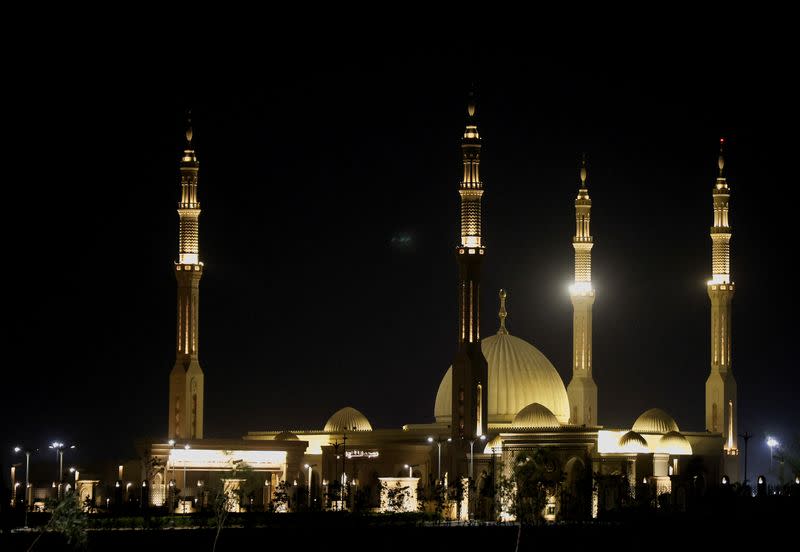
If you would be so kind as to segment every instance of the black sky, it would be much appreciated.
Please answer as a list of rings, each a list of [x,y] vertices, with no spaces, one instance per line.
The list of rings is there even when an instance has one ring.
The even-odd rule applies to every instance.
[[[791,423],[798,421],[793,272],[782,260],[793,251],[796,94],[789,85],[788,54],[779,43],[673,41],[551,44],[521,41],[490,46],[408,44],[372,37],[367,40],[265,40],[237,49],[138,46],[108,37],[101,45],[86,37],[12,66],[5,125],[11,145],[6,163],[4,204],[7,346],[4,399],[10,419],[2,443],[28,442],[40,447],[53,437],[80,443],[82,459],[130,456],[134,437],[166,435],[167,379],[174,357],[177,167],[186,108],[192,107],[200,170],[201,255],[206,267],[201,285],[200,356],[205,371],[206,436],[237,437],[249,430],[319,428],[335,409],[352,404],[380,428],[431,420],[436,388],[454,353],[458,159],[466,93],[472,80],[477,83],[483,164],[486,259],[484,312],[496,312],[496,289],[509,290],[509,330],[541,349],[568,383],[570,375],[573,206],[580,153],[587,152],[593,208],[594,352],[601,424],[628,427],[646,407],[664,407],[686,431],[703,429],[704,383],[709,371],[709,301],[704,287],[710,271],[711,187],[715,179],[718,137],[729,137],[727,174],[733,191],[734,369],[739,388],[739,427],[757,436],[750,462],[769,460],[761,438],[770,431],[789,439]],[[487,317],[483,334],[496,331],[496,318]]]

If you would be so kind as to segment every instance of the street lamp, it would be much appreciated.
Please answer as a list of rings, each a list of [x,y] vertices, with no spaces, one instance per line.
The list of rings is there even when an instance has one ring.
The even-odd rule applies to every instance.
[[[745,432],[739,435],[744,441],[745,458],[744,459],[744,484],[746,487],[749,483],[748,470],[748,441],[752,436],[749,432]]]
[[[413,477],[413,467],[416,467],[420,465],[418,464],[410,464],[412,465],[406,464],[405,463],[404,468],[406,468],[409,470],[409,474],[408,477],[411,478]]]
[[[55,450],[59,461],[59,468],[57,481],[58,485],[58,496],[60,499],[61,495],[63,476],[63,453],[65,448],[73,449],[77,446],[73,444],[68,446],[63,443],[58,441],[55,441],[49,445],[49,449],[50,448]]]
[[[473,479],[473,450],[474,444],[476,440],[480,440],[482,442],[486,440],[486,436],[482,434],[478,438],[474,438],[470,440],[470,456],[469,471],[469,475],[470,479]]]
[[[78,487],[79,471],[76,466],[72,466],[69,468],[69,472],[74,475],[74,491],[77,496],[78,494]]]
[[[24,526],[27,530],[27,526],[29,503],[30,492],[29,473],[29,463],[30,455],[32,451],[26,448],[24,449],[19,446],[14,447],[14,452],[17,453],[24,452],[26,457],[26,465],[25,488],[25,493]]]
[[[312,493],[312,469],[318,465],[314,464],[305,464],[304,466],[308,471],[308,506],[309,510],[311,509]]]
[[[187,460],[188,459],[184,458],[183,483],[183,489],[182,510],[185,515],[186,497],[186,492],[187,479],[186,474],[187,464]],[[188,451],[191,448],[189,444],[184,445],[184,449]]]
[[[770,449],[770,473],[772,470],[772,459],[775,448],[780,446],[780,444],[773,436],[768,436],[766,442],[767,445]]]
[[[437,437],[436,441],[431,435],[426,439],[430,443],[436,442],[438,449],[438,480],[441,481],[441,446],[444,441],[441,437]],[[452,438],[448,437],[445,441],[449,443],[452,442]]]

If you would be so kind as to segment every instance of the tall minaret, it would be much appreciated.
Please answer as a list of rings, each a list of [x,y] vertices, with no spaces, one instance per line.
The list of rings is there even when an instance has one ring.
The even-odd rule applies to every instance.
[[[580,185],[575,203],[576,219],[576,233],[572,240],[575,254],[574,283],[569,287],[573,308],[573,377],[567,389],[570,406],[570,424],[591,426],[597,424],[597,387],[592,376],[592,310],[595,294],[591,281],[591,252],[593,245],[593,239],[590,232],[590,221],[591,201],[586,183],[587,177],[586,161],[584,156],[580,171]]]
[[[476,109],[474,97],[471,93],[468,108],[468,118],[461,144],[463,167],[463,178],[459,186],[460,204],[460,244],[456,249],[458,268],[458,309],[459,313],[457,351],[453,362],[452,397],[452,426],[451,431],[454,445],[461,444],[461,449],[468,448],[468,440],[487,433],[487,392],[488,366],[481,349],[480,318],[480,273],[485,251],[482,241],[482,223],[481,206],[483,187],[479,173],[481,142],[475,117]],[[454,455],[454,475],[460,475],[459,455]],[[450,481],[458,481],[453,476]]]
[[[731,351],[731,305],[735,287],[730,275],[730,250],[731,228],[729,222],[729,208],[730,190],[724,172],[724,158],[723,153],[724,139],[720,139],[720,151],[718,161],[719,174],[712,191],[714,212],[713,225],[710,231],[712,242],[712,278],[707,284],[711,305],[711,370],[705,386],[706,404],[706,430],[715,433],[721,433],[725,439],[724,450],[727,457],[725,462],[729,477],[734,481],[739,479],[738,468],[738,455],[736,410],[737,406],[737,392],[736,383],[732,372]]]
[[[178,207],[180,223],[179,238],[179,258],[175,265],[177,284],[177,317],[176,362],[170,374],[168,435],[170,439],[203,439],[203,400],[204,376],[198,360],[198,331],[199,285],[204,265],[199,259],[198,238],[200,207],[197,197],[198,163],[192,143],[191,119],[186,134],[186,143],[180,165],[181,198]]]

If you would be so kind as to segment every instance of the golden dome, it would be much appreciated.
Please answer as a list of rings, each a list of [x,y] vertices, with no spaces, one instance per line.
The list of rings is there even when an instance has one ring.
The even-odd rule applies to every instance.
[[[629,431],[620,437],[618,444],[624,453],[649,453],[650,451],[646,441],[640,434],[635,431]]]
[[[326,423],[324,427],[324,431],[330,433],[342,433],[356,431],[372,431],[372,427],[369,421],[361,412],[351,407],[345,407],[333,414]]]
[[[645,412],[638,417],[633,426],[633,430],[640,433],[659,433],[678,432],[679,428],[673,418],[663,410],[657,408],[653,408]]]
[[[484,450],[484,454],[498,454],[502,452],[503,444],[500,435],[496,435],[493,439],[489,440],[485,446]]]
[[[549,409],[538,403],[533,403],[525,407],[516,414],[512,423],[512,428],[539,429],[552,429],[559,428],[560,425],[554,414]]]
[[[680,433],[676,431],[671,431],[662,436],[656,448],[656,452],[660,453],[664,453],[672,455],[692,455],[692,447],[686,438]]]
[[[502,330],[498,333],[481,340],[482,351],[488,363],[488,423],[511,423],[518,412],[532,403],[538,403],[548,409],[560,423],[567,423],[569,419],[569,402],[565,387],[557,371],[547,358],[536,348],[522,339],[512,336]],[[452,389],[452,365],[442,379],[436,396],[434,413],[437,423],[451,423]]]

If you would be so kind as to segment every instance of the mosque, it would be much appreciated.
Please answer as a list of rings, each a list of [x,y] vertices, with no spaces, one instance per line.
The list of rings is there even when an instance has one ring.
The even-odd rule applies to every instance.
[[[574,310],[572,378],[567,387],[548,358],[529,342],[506,330],[506,292],[500,289],[498,321],[480,316],[481,274],[485,252],[481,208],[484,186],[480,176],[481,138],[478,131],[475,102],[470,100],[462,142],[463,176],[458,188],[460,199],[460,242],[455,248],[458,270],[458,348],[436,391],[433,412],[419,414],[419,419],[398,428],[374,428],[366,416],[353,407],[344,405],[316,428],[285,427],[251,431],[239,439],[208,439],[203,432],[204,376],[198,357],[199,286],[204,270],[199,251],[198,161],[189,128],[180,164],[179,255],[175,267],[178,291],[177,308],[176,360],[169,378],[168,441],[138,443],[142,464],[141,486],[151,506],[177,505],[178,511],[191,511],[209,502],[210,487],[222,479],[225,489],[235,489],[246,483],[233,468],[246,464],[250,474],[249,488],[231,508],[321,509],[416,509],[444,488],[447,517],[513,519],[513,509],[508,505],[520,482],[515,467],[534,458],[544,458],[542,476],[550,481],[542,512],[545,519],[587,518],[617,506],[626,497],[643,495],[684,508],[688,496],[702,488],[739,480],[736,385],[731,368],[731,304],[734,291],[729,262],[731,230],[728,214],[730,191],[724,172],[723,139],[720,143],[719,174],[713,186],[712,274],[707,286],[711,307],[711,360],[705,395],[705,429],[689,432],[659,407],[646,410],[627,427],[603,427],[600,394],[593,377],[592,346],[592,310],[595,294],[591,276],[592,236],[590,230],[591,203],[585,161],[577,182],[574,280],[569,289]],[[403,502],[389,504],[392,487],[407,492]],[[502,481],[513,481],[505,499],[498,498]],[[490,336],[481,333],[488,325],[497,328]]]

